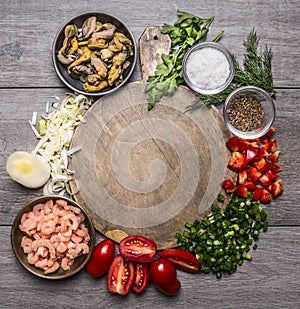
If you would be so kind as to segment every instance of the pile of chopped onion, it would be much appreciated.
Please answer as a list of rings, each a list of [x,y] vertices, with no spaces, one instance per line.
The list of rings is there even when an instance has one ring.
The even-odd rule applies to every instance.
[[[52,103],[52,106],[55,110],[49,114],[49,103],[47,103],[47,107],[46,109],[47,115],[42,117],[42,118],[39,122],[39,130],[35,130],[35,123],[31,122],[31,125],[35,134],[40,140],[36,146],[32,153],[39,154],[50,164],[51,170],[51,176],[49,181],[44,187],[44,194],[46,195],[50,194],[69,195],[75,194],[77,192],[70,192],[69,181],[72,179],[73,171],[68,169],[68,158],[74,153],[80,150],[80,147],[75,147],[69,150],[75,127],[84,121],[83,115],[92,104],[92,100],[81,94],[68,94],[62,101],[61,103],[57,102]]]

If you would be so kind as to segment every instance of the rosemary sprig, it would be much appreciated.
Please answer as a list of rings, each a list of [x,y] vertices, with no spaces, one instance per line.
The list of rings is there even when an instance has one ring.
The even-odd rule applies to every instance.
[[[191,105],[187,106],[187,110],[193,111],[204,105],[209,107],[212,105],[219,105],[225,102],[228,95],[234,90],[239,87],[249,85],[260,87],[269,93],[274,99],[276,96],[276,92],[273,86],[272,65],[272,50],[266,46],[262,54],[260,56],[258,53],[259,38],[254,29],[248,35],[246,40],[243,43],[245,50],[243,65],[243,69],[239,64],[235,57],[234,58],[235,73],[232,83],[223,91],[214,95],[207,95],[197,94],[195,102]]]

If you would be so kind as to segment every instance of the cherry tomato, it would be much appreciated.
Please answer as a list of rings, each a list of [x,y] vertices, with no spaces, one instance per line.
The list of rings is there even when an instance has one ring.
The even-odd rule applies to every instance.
[[[127,295],[132,286],[134,277],[134,267],[133,262],[125,260],[119,253],[114,259],[111,265],[110,266],[107,277],[107,286],[108,290],[112,293],[117,293],[121,295]]]
[[[176,281],[171,285],[167,287],[163,288],[157,288],[160,290],[165,294],[168,295],[174,295],[178,293],[181,287],[181,283],[177,278]]]
[[[156,243],[152,240],[143,236],[131,235],[132,236],[128,236],[121,240],[119,247],[120,254],[126,259],[137,262],[144,263],[150,262],[154,259],[156,252],[157,247]]]
[[[158,253],[159,256],[168,260],[173,263],[176,269],[186,272],[191,273],[197,273],[200,267],[200,262],[199,262],[194,254],[180,249],[166,249]]]
[[[115,252],[115,247],[114,243],[110,240],[104,240],[102,241],[96,245],[94,249],[90,259],[86,266],[86,269],[91,276],[96,277],[100,277],[105,274],[108,270],[114,258]]]
[[[135,293],[139,294],[143,292],[146,288],[149,282],[149,268],[148,263],[140,263],[136,262],[134,266],[135,266],[135,276],[133,282],[132,289]]]
[[[150,265],[150,278],[157,288],[163,292],[168,295],[173,295],[177,293],[180,289],[181,285],[179,280],[177,278],[177,274],[175,266],[169,261],[163,258],[160,258],[156,260]]]

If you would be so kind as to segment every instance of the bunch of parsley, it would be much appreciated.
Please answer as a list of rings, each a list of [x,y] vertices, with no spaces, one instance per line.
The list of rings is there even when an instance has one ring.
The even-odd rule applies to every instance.
[[[215,17],[205,18],[201,18],[186,12],[178,11],[178,19],[174,25],[164,24],[161,33],[170,35],[171,41],[171,50],[169,55],[163,54],[162,57],[162,63],[157,66],[153,76],[148,76],[147,85],[145,91],[148,95],[148,110],[150,110],[154,107],[155,103],[159,102],[162,97],[173,94],[179,85],[185,83],[182,74],[182,62],[186,52],[195,44],[206,40],[207,35],[209,28]],[[217,41],[222,37],[223,31],[221,31],[218,35],[213,38],[213,41]]]

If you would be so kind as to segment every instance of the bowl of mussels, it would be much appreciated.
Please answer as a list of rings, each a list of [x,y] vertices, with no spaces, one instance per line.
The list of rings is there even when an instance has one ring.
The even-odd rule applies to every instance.
[[[64,84],[75,92],[90,96],[101,96],[112,92],[124,85],[132,75],[137,59],[137,44],[132,33],[123,21],[111,15],[101,12],[87,12],[73,18],[64,24],[56,35],[53,45],[52,54],[53,63],[56,71],[59,77]]]

